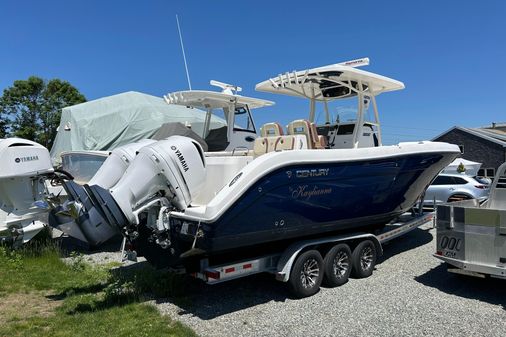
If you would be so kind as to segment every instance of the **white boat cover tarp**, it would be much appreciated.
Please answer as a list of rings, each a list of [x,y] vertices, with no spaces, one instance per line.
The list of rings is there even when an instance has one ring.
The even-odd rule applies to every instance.
[[[463,164],[465,168],[465,172],[462,173],[469,176],[476,176],[482,164],[477,162],[472,161],[461,158],[457,158],[445,168],[442,172],[443,173],[454,174],[459,173],[458,168],[461,163]]]
[[[178,122],[187,126],[191,125],[191,129],[201,137],[206,113],[201,110],[175,105],[169,105],[161,98],[137,92],[126,92],[120,94],[102,98],[62,109],[62,116],[56,137],[50,155],[54,166],[61,162],[60,154],[66,151],[111,150],[119,146],[143,139],[152,137],[163,124],[169,122]],[[216,128],[226,125],[225,121],[213,115],[211,121],[211,128]]]

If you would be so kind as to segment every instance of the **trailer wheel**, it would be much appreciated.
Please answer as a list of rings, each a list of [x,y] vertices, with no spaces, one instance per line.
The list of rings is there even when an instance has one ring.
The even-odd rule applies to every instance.
[[[326,255],[324,259],[324,282],[327,286],[334,287],[340,286],[347,282],[352,269],[351,260],[351,251],[348,245],[344,244],[338,244],[331,249]]]
[[[321,254],[315,250],[309,250],[298,256],[292,268],[289,281],[289,287],[292,294],[298,298],[308,297],[315,294],[319,290],[323,277],[323,260]]]
[[[369,277],[372,273],[375,266],[377,257],[377,253],[376,248],[373,242],[369,240],[366,240],[359,243],[353,251],[352,256],[352,267],[353,276],[358,278],[362,278]]]

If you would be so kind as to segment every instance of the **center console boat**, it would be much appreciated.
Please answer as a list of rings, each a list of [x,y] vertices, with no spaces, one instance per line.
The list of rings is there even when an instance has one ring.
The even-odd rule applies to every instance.
[[[246,254],[281,246],[297,240],[353,231],[372,231],[410,210],[436,175],[460,154],[458,146],[445,143],[422,141],[383,146],[376,97],[382,93],[404,89],[403,83],[383,76],[361,70],[356,67],[369,63],[368,58],[279,75],[256,85],[258,91],[307,98],[311,104],[307,119],[296,119],[284,127],[277,123],[268,123],[262,126],[258,137],[253,132],[247,140],[244,131],[255,130],[250,109],[273,104],[268,101],[238,95],[235,87],[221,83],[224,92],[204,91],[184,91],[168,94],[165,98],[168,103],[204,109],[210,114],[219,109],[229,123],[221,138],[223,151],[204,152],[198,142],[186,137],[174,136],[142,147],[114,186],[84,185],[83,194],[68,193],[75,198],[68,206],[77,219],[91,227],[99,225],[90,220],[89,214],[100,214],[97,218],[121,232],[139,253],[158,266],[189,265],[198,258]],[[358,109],[354,121],[336,121],[331,118],[329,104],[346,99],[356,100]],[[319,126],[315,124],[317,103],[323,104],[326,122]],[[368,107],[372,105],[372,121],[367,120]],[[72,182],[65,182],[66,188],[72,190]],[[244,140],[244,145],[228,146]]]

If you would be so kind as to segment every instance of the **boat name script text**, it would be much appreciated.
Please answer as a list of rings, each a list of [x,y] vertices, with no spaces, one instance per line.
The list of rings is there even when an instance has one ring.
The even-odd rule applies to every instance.
[[[323,168],[325,169],[319,169],[301,170],[297,170],[296,173],[296,177],[299,178],[311,177],[328,176],[329,172],[329,169],[327,168]]]
[[[292,193],[292,197],[295,199],[301,199],[308,200],[314,196],[318,196],[327,195],[332,193],[332,188],[319,188],[316,186],[309,187],[308,185],[300,185],[294,189],[290,188],[290,190]]]

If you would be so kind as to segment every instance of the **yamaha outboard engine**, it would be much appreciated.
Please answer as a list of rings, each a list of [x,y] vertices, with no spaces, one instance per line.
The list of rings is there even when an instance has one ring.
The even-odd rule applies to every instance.
[[[153,215],[157,219],[162,219],[164,214],[172,210],[184,210],[190,205],[193,198],[197,196],[205,180],[205,162],[204,153],[199,143],[190,138],[179,136],[173,136],[164,140],[142,147],[120,180],[112,187],[108,189],[98,185],[84,185],[84,191],[75,195],[76,203],[68,205],[78,222],[88,221],[86,226],[90,228],[99,227],[105,223],[116,228],[131,239],[135,239],[138,234],[138,226],[146,217],[146,213]],[[147,225],[156,233],[155,242],[165,248],[171,247],[170,234],[170,229],[167,221],[154,221]],[[66,183],[68,189],[70,184]]]
[[[163,194],[174,208],[182,211],[190,205],[193,197],[197,196],[205,180],[205,163],[203,151],[199,143],[190,138],[179,136],[172,136],[165,140],[143,147],[120,181],[109,190],[111,194],[129,223],[139,224],[139,222],[133,210],[156,194]]]
[[[89,186],[98,185],[107,189],[113,187],[121,178],[130,164],[133,162],[137,153],[142,147],[155,143],[157,140],[145,139],[136,142],[121,146],[111,151],[107,159],[88,183]]]
[[[41,230],[47,222],[47,205],[43,200],[46,195],[45,179],[54,173],[48,150],[38,143],[28,140],[17,138],[0,139],[0,241],[10,241],[15,244],[27,242]]]
[[[68,201],[51,212],[49,218],[49,225],[60,230],[66,234],[87,243],[91,246],[96,246],[101,244],[115,236],[120,234],[119,229],[115,226],[111,226],[93,206],[83,186],[72,181],[62,183],[68,195]],[[157,142],[154,140],[147,139],[119,147],[111,151],[109,155],[95,175],[91,179],[88,184],[100,186],[106,189],[113,187],[120,179],[134,159],[138,150],[144,146]]]

